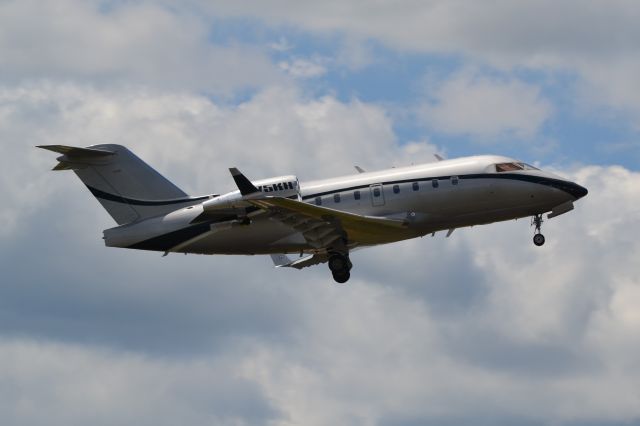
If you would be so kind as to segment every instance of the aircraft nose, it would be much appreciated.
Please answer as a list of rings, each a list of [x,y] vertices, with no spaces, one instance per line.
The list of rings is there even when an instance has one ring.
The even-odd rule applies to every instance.
[[[576,188],[575,194],[576,194],[577,199],[581,198],[587,195],[588,194],[588,190],[584,187],[577,184],[574,184]]]
[[[582,198],[588,194],[588,190],[584,187],[573,182],[567,181],[561,185],[561,189],[573,196],[576,200]]]

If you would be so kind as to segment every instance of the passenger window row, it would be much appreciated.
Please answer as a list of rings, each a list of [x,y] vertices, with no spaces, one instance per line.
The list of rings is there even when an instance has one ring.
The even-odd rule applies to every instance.
[[[373,197],[381,197],[381,191],[380,187],[373,187]],[[399,194],[401,190],[400,185],[396,184],[392,186],[392,190],[394,194]],[[353,192],[353,196],[355,200],[361,200],[361,190],[357,190]],[[458,185],[459,181],[459,176],[452,176],[450,179],[452,185]],[[341,193],[337,193],[333,195],[333,201],[337,203],[341,202]],[[420,187],[419,182],[412,182],[412,191],[419,191]],[[431,182],[433,188],[439,188],[439,179],[432,179]],[[322,203],[322,197],[319,196],[315,198],[315,204],[321,207]]]

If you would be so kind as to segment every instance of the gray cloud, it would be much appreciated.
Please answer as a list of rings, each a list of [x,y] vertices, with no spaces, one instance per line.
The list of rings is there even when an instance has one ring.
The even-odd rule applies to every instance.
[[[273,270],[266,258],[171,256],[104,248],[99,231],[113,224],[73,175],[49,173],[53,156],[32,147],[41,143],[89,144],[106,141],[125,143],[189,191],[208,192],[232,186],[224,167],[237,164],[253,176],[295,172],[306,178],[350,172],[354,158],[367,169],[427,160],[435,148],[426,143],[398,147],[385,109],[359,101],[341,102],[331,96],[310,100],[294,89],[278,87],[262,91],[236,107],[223,107],[202,96],[155,89],[95,89],[82,84],[39,82],[0,89],[0,138],[3,144],[0,190],[2,221],[0,308],[0,406],[6,424],[97,423],[173,424],[177,422],[225,424],[467,424],[475,418],[481,424],[558,424],[634,422],[640,418],[639,338],[638,211],[639,174],[619,167],[579,167],[570,175],[592,191],[573,212],[544,224],[549,243],[541,250],[531,246],[528,222],[522,221],[458,230],[447,241],[441,235],[355,253],[356,268],[349,286],[333,285],[325,267],[301,271]]]
[[[273,25],[284,23],[322,34],[345,34],[349,45],[355,40],[377,40],[392,48],[417,52],[462,56],[470,61],[509,71],[527,69],[573,75],[577,77],[576,92],[576,108],[592,110],[594,106],[607,106],[629,112],[636,118],[640,110],[640,100],[637,76],[640,65],[638,59],[640,32],[637,23],[640,13],[638,2],[627,0],[602,1],[594,0],[543,1],[531,0],[514,2],[507,0],[494,1],[489,3],[469,0],[437,0],[417,2],[411,0],[373,3],[361,0],[316,2],[280,0],[233,2],[219,1],[214,3],[195,0],[191,4],[197,4],[217,16],[250,16]]]
[[[552,114],[552,104],[542,96],[540,88],[514,79],[497,79],[484,76],[479,72],[470,69],[461,71],[447,79],[428,84],[427,93],[428,101],[420,107],[419,116],[431,128],[446,133],[468,135],[481,142],[525,139],[530,140],[537,136],[540,129]]]
[[[183,422],[227,425],[248,424],[263,424],[279,417],[280,413],[273,407],[254,383],[244,378],[236,358],[210,357],[178,363],[144,357],[130,353],[93,349],[85,346],[2,339],[0,343],[0,362],[3,366],[0,393],[3,397],[0,402],[4,423],[12,425],[68,424],[75,425],[90,423],[100,425],[127,424],[134,423],[144,425],[169,425]]]
[[[344,138],[368,141],[366,167],[387,165],[388,157],[375,154],[382,149],[401,161],[428,156],[433,147],[416,143],[400,149],[394,145],[388,118],[380,108],[357,103],[343,104],[332,98],[306,100],[290,89],[271,89],[237,108],[220,108],[204,97],[144,92],[101,91],[73,85],[56,86],[48,83],[4,90],[0,110],[3,117],[2,139],[15,141],[5,149],[2,191],[6,202],[0,210],[6,225],[2,232],[11,243],[2,246],[3,263],[17,266],[1,289],[3,333],[13,336],[30,335],[70,342],[80,340],[87,343],[173,355],[200,353],[245,338],[287,340],[301,327],[297,294],[289,289],[291,275],[279,276],[265,286],[262,274],[237,275],[249,262],[255,270],[272,271],[268,258],[225,258],[222,265],[200,256],[160,258],[159,254],[142,252],[128,253],[103,247],[100,230],[115,225],[73,174],[49,172],[55,157],[34,148],[35,144],[57,143],[83,145],[105,141],[125,143],[181,185],[185,180],[205,193],[232,189],[233,183],[226,170],[229,165],[240,164],[257,177],[290,173],[296,158],[306,158],[297,168],[308,178],[328,173],[352,173],[352,162],[362,145],[344,146]],[[39,268],[18,267],[32,255],[41,259]],[[75,241],[78,251],[60,251],[60,241]],[[35,119],[41,127],[34,133],[30,125]],[[271,127],[275,131],[265,134],[263,129]],[[332,166],[319,169],[320,162]],[[164,278],[158,282],[159,270]]]
[[[16,233],[11,244],[3,244],[1,250],[5,275],[0,291],[1,331],[5,336],[26,336],[148,352],[160,355],[191,355],[233,344],[246,338],[286,340],[297,327],[295,319],[299,317],[295,294],[283,290],[282,281],[277,280],[267,287],[259,275],[237,277],[234,271],[244,269],[247,263],[254,264],[254,269],[268,271],[270,267],[267,259],[227,259],[223,264],[204,257],[171,256],[161,259],[160,254],[140,252],[128,253],[103,247],[100,228],[91,211],[99,208],[85,191],[77,191],[46,204],[48,209],[31,217],[29,229]],[[70,209],[76,210],[78,216],[65,217]],[[75,243],[72,251],[63,241]],[[80,204],[89,204],[89,208],[82,208]],[[38,258],[36,267],[31,259]]]
[[[239,44],[227,47],[210,41],[210,25],[194,11],[180,11],[157,2],[112,2],[64,0],[54,2],[28,1],[7,1],[0,3],[0,54],[3,59],[0,78],[6,82],[16,82],[46,78],[62,81],[83,81],[97,85],[119,85],[127,87],[140,85],[181,90],[198,90],[231,95],[237,90],[260,87],[266,84],[285,80],[278,69],[269,59],[265,51],[259,47]]]
[[[410,0],[387,3],[382,2],[373,4],[359,0],[347,1],[328,1],[321,5],[308,1],[271,0],[237,3],[222,1],[213,3],[195,2],[220,15],[252,16],[272,22],[290,22],[305,28],[322,31],[340,30],[366,37],[379,39],[396,47],[424,51],[459,51],[498,60],[526,61],[552,55],[606,56],[637,50],[638,29],[635,24],[640,11],[635,1],[619,0],[604,3],[597,1],[565,1],[561,3],[549,1],[526,1],[515,3],[503,0],[485,4],[467,0],[414,2]]]

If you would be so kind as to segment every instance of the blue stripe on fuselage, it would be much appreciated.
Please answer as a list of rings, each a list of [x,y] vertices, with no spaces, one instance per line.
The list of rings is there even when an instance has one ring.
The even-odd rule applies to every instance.
[[[210,196],[204,196],[191,198],[187,198],[168,200],[142,200],[124,197],[112,194],[99,190],[88,185],[86,185],[93,195],[97,198],[114,202],[132,205],[149,206],[160,206],[176,204],[181,204],[208,199]]]

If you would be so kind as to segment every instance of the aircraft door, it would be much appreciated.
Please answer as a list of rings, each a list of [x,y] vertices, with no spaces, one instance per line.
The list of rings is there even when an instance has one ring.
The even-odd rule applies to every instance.
[[[382,184],[372,184],[374,185],[370,185],[370,189],[371,201],[373,206],[383,206],[385,203],[384,193]]]

